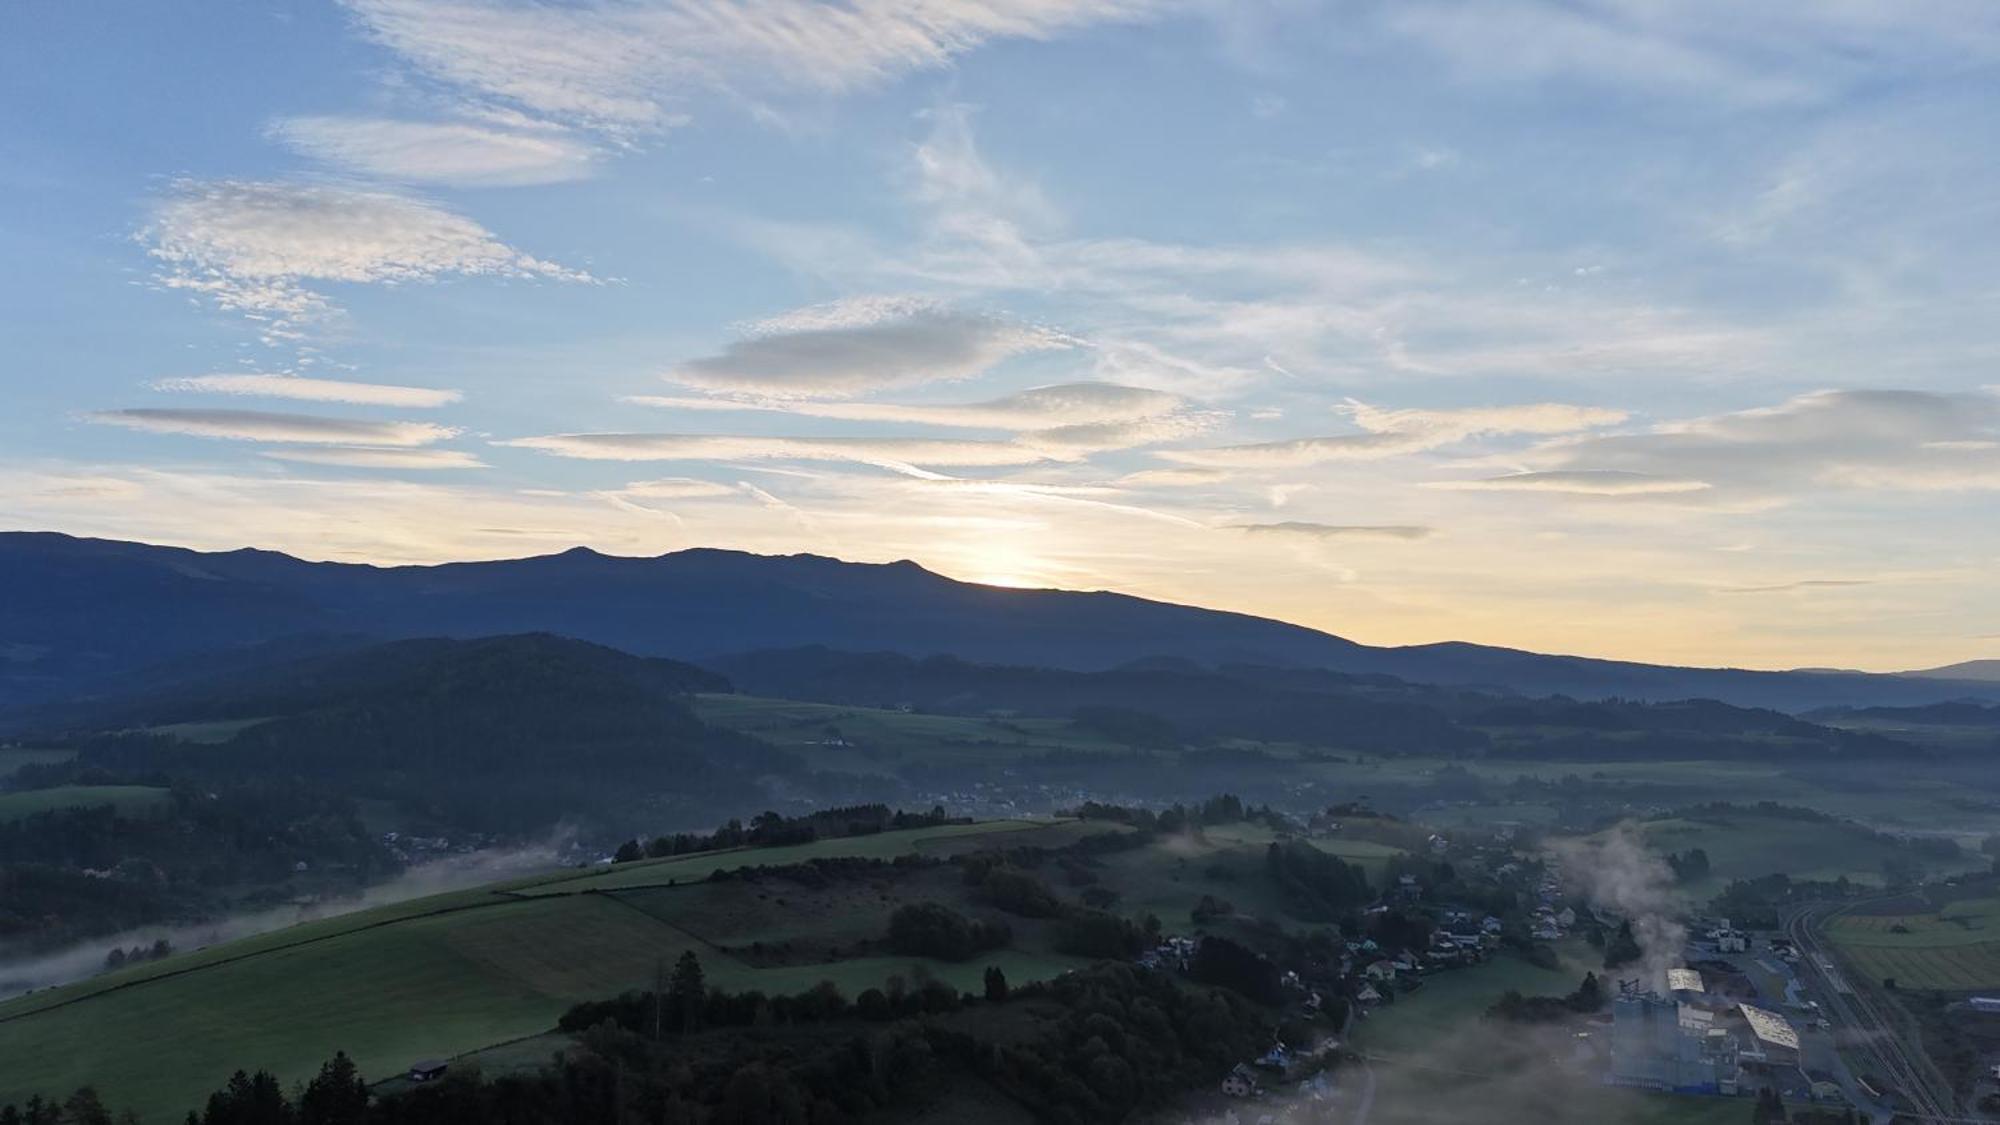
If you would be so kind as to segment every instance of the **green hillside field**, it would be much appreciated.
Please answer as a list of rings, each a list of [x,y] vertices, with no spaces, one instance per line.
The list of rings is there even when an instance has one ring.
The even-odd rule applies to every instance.
[[[135,1108],[149,1122],[172,1122],[237,1068],[268,1068],[287,1082],[306,1077],[337,1049],[350,1053],[366,1074],[391,1075],[420,1057],[449,1057],[546,1031],[571,1004],[649,985],[658,966],[695,949],[717,986],[789,994],[830,978],[851,995],[895,975],[929,972],[962,988],[976,987],[984,967],[996,963],[1015,981],[1045,978],[1083,963],[1049,952],[1045,933],[1017,925],[1015,946],[962,963],[922,962],[853,950],[855,943],[880,936],[895,905],[921,897],[950,901],[966,894],[954,870],[934,867],[878,887],[845,880],[817,890],[781,881],[706,883],[714,870],[846,856],[874,857],[1069,839],[1118,825],[1017,821],[924,828],[782,848],[748,849],[565,872],[395,904],[182,954],[0,1004],[0,1104],[92,1084],[114,1105]],[[757,946],[810,937],[815,945],[790,956],[759,954]]]
[[[142,816],[167,804],[172,797],[168,789],[153,787],[125,785],[65,786],[0,794],[0,822],[8,822],[43,812],[65,809],[112,805],[120,816],[128,818]]]
[[[1895,979],[1899,988],[1968,991],[2000,987],[2000,899],[1985,897],[1951,901],[1931,912],[1891,914],[1845,913],[1828,920],[1826,933],[1858,971],[1871,980]]]

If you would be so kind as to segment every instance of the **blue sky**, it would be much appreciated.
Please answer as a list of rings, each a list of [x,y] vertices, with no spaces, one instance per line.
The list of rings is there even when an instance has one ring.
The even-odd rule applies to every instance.
[[[1453,639],[1678,662],[1902,668],[1991,655],[2000,645],[2000,403],[1993,262],[2000,261],[2000,10],[1979,1],[1746,5],[1718,1],[889,0],[349,0],[343,4],[11,5],[0,18],[0,333],[0,524],[381,563],[527,555],[581,544],[632,555],[703,545],[918,562],[975,581],[1116,589],[1282,617],[1381,644]]]

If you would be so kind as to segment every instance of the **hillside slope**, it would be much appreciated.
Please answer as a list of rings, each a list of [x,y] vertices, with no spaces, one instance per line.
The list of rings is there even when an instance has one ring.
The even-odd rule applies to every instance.
[[[302,635],[360,634],[380,639],[546,632],[592,641],[642,655],[700,659],[731,653],[812,645],[1087,670],[1165,655],[1211,664],[1244,663],[1387,674],[1415,682],[1483,686],[1534,694],[1661,699],[1700,697],[1792,710],[1829,705],[1914,704],[1967,695],[2000,696],[2000,687],[1892,676],[1674,668],[1533,653],[1458,643],[1380,649],[1286,623],[1103,592],[1006,589],[956,582],[911,563],[859,564],[808,555],[774,557],[700,548],[645,559],[609,557],[584,549],[527,559],[390,568],[304,561],[267,550],[214,553],[42,533],[0,533],[0,706],[71,698],[164,663]]]

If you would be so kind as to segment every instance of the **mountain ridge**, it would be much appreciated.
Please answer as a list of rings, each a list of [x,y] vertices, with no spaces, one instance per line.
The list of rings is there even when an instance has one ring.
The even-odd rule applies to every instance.
[[[306,560],[256,547],[214,552],[43,532],[0,532],[0,706],[45,703],[100,691],[120,677],[186,659],[307,635],[349,635],[384,640],[548,632],[644,655],[696,661],[745,652],[812,645],[1092,671],[1155,657],[1330,670],[1533,695],[1649,699],[1707,698],[1792,710],[1838,705],[1913,704],[2000,693],[1991,683],[1870,674],[1677,667],[1533,652],[1454,641],[1381,648],[1287,622],[1104,591],[1025,590],[960,582],[911,562],[857,563],[811,554],[769,556],[706,546],[646,557],[610,556],[585,547],[527,558],[388,566]]]

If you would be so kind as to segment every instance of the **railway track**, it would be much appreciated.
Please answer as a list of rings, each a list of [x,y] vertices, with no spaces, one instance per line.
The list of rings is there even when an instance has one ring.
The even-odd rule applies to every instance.
[[[1879,1076],[1894,1083],[1906,1106],[1899,1115],[1941,1125],[1981,1120],[1962,1115],[1953,1093],[1921,1054],[1900,1031],[1895,1020],[1869,992],[1869,985],[1853,986],[1842,974],[1838,961],[1820,938],[1817,927],[1849,907],[1818,905],[1794,910],[1783,919],[1784,929],[1800,953],[1800,964],[1822,986],[1819,991],[1839,1026],[1859,1033],[1855,1051],[1875,1067]]]

